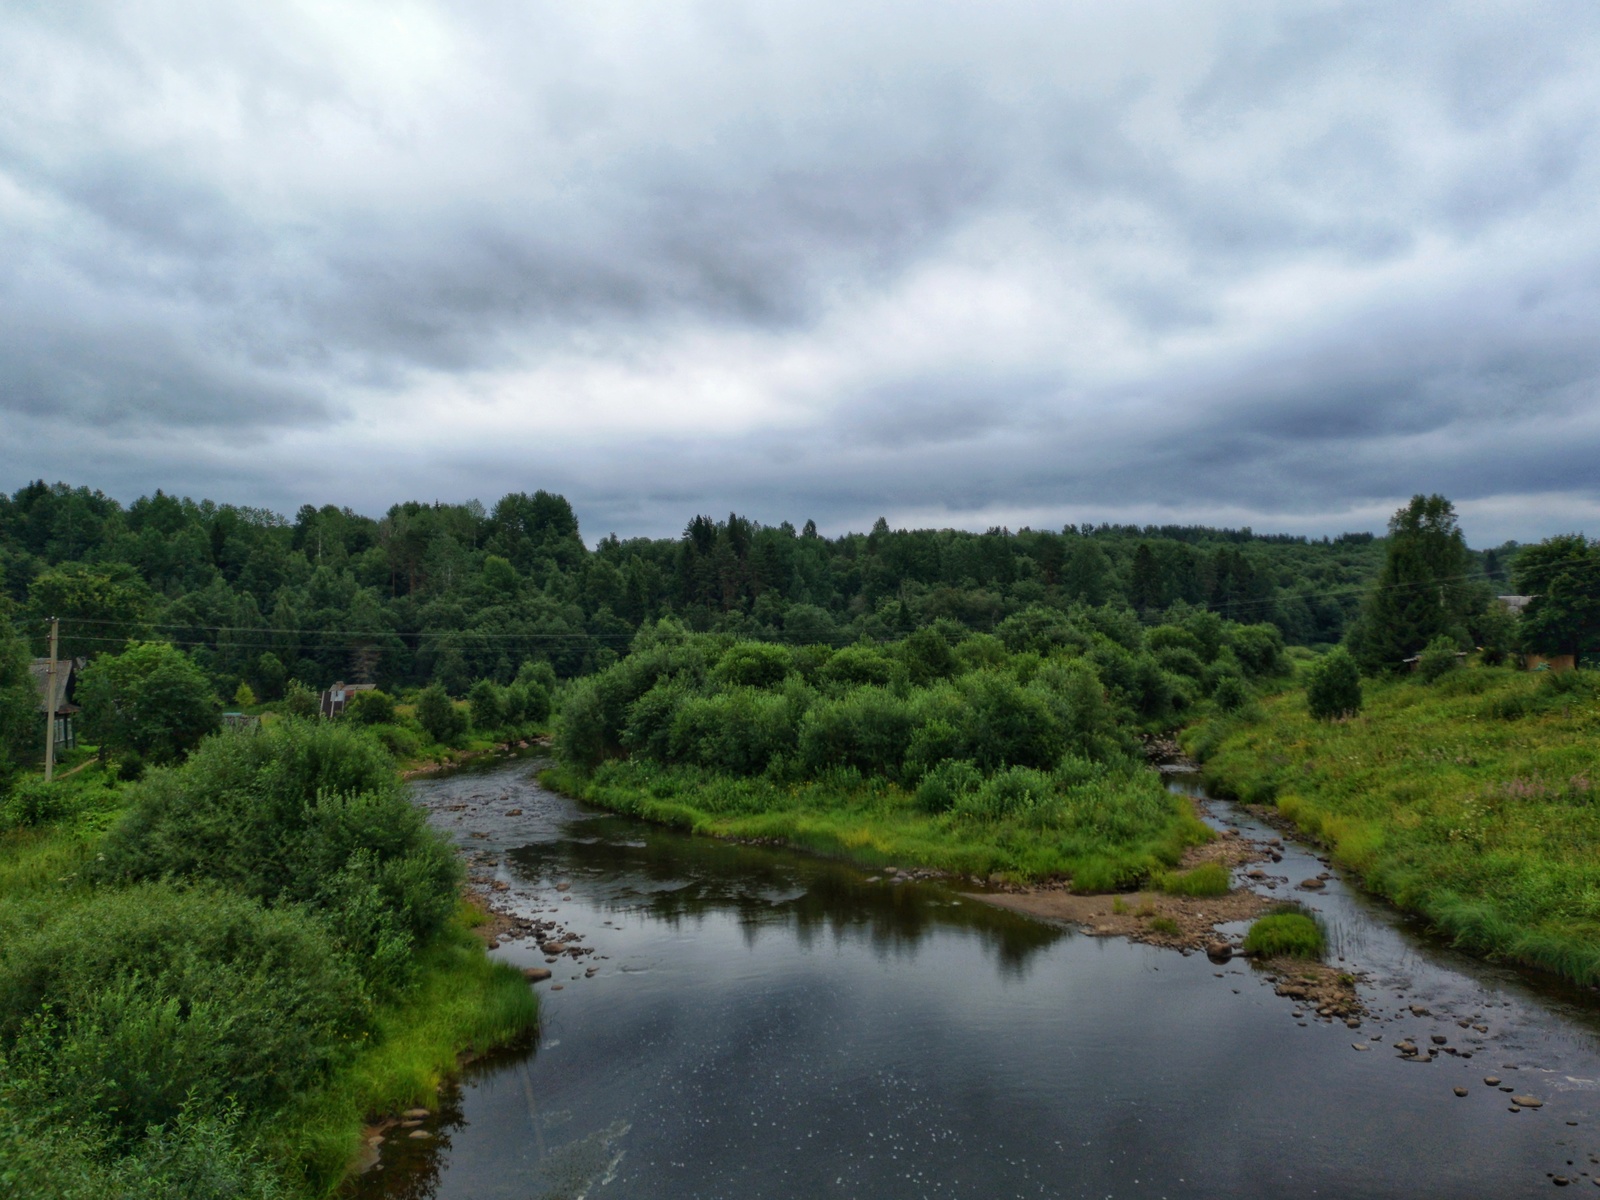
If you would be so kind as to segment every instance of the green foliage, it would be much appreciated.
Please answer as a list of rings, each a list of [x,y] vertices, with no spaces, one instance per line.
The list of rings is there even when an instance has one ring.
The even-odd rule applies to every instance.
[[[1260,700],[1249,716],[1215,717],[1182,735],[1189,752],[1202,756],[1208,788],[1255,803],[1276,803],[1281,813],[1330,846],[1337,862],[1359,875],[1365,887],[1426,920],[1466,949],[1544,968],[1586,985],[1600,984],[1600,877],[1592,847],[1600,842],[1600,809],[1593,774],[1594,715],[1600,691],[1593,672],[1539,673],[1469,666],[1424,687],[1408,676],[1368,683],[1361,720],[1329,723],[1312,718],[1298,687]]]
[[[235,691],[232,702],[241,709],[248,709],[254,707],[257,703],[257,698],[253,690],[247,682],[241,681]]]
[[[460,870],[450,850],[401,791],[392,760],[373,739],[342,723],[285,720],[261,731],[232,731],[209,739],[181,769],[153,772],[142,785],[125,819],[106,839],[100,871],[108,879],[133,881],[169,878],[213,882],[268,903],[296,902],[320,913],[342,946],[359,956],[364,975],[378,987],[395,987],[404,981],[414,948],[438,934],[452,910]]]
[[[184,1111],[219,1112],[233,1102],[251,1110],[273,1110],[344,1060],[371,1013],[357,974],[336,950],[322,924],[296,908],[264,909],[258,902],[214,888],[180,889],[162,883],[102,891],[54,913],[40,928],[9,943],[0,957],[0,1051],[25,1085],[26,1108],[95,1115],[127,1137],[176,1122]]]
[[[29,656],[25,645],[4,621],[0,619],[0,795],[2,795],[12,774],[35,755],[35,743],[42,754],[42,739],[34,736],[40,732],[39,693],[29,673]]]
[[[1546,655],[1571,654],[1576,660],[1600,650],[1600,546],[1577,534],[1554,537],[1520,551],[1514,567],[1515,586],[1524,594],[1534,596],[1521,617],[1521,640],[1526,649]]]
[[[1468,627],[1487,599],[1486,588],[1467,582],[1473,565],[1451,503],[1440,495],[1416,496],[1391,518],[1384,567],[1364,602],[1359,623],[1350,636],[1351,647],[1363,668],[1370,673],[1401,671],[1404,660],[1418,653],[1437,637],[1444,636],[1459,644],[1465,640]]]
[[[320,698],[317,692],[299,680],[292,680],[287,685],[284,697],[284,710],[287,715],[294,717],[316,717],[320,711]]]
[[[1212,695],[1212,702],[1218,710],[1224,712],[1235,712],[1243,708],[1250,702],[1251,696],[1248,686],[1239,676],[1230,674],[1222,677],[1216,682]]]
[[[1188,871],[1158,873],[1151,882],[1160,890],[1171,895],[1198,897],[1211,897],[1225,895],[1229,892],[1231,885],[1230,874],[1226,868],[1216,863],[1205,863]]]
[[[416,705],[416,718],[424,731],[433,741],[443,745],[452,744],[466,733],[469,727],[468,716],[457,707],[443,686],[437,683],[431,685],[420,693]]]
[[[0,830],[33,827],[46,824],[59,819],[69,811],[69,801],[67,791],[57,783],[47,783],[40,777],[31,777],[17,780],[0,800]]]
[[[1274,912],[1257,919],[1247,932],[1242,944],[1243,951],[1261,958],[1286,957],[1319,959],[1325,954],[1326,938],[1320,923],[1311,916],[1297,910]]]
[[[1307,673],[1306,700],[1308,710],[1313,717],[1320,720],[1332,720],[1352,715],[1360,711],[1363,699],[1359,669],[1353,657],[1341,647],[1337,647],[1311,665]]]
[[[1449,673],[1459,668],[1461,662],[1456,641],[1446,636],[1440,636],[1429,642],[1420,655],[1416,667],[1416,674],[1422,682],[1432,683]]]
[[[739,642],[730,647],[722,656],[713,670],[713,676],[718,683],[734,687],[770,688],[781,684],[793,668],[793,655],[787,647],[756,642]]]
[[[472,728],[487,731],[498,729],[506,723],[506,703],[503,691],[490,679],[475,682],[468,693],[468,703]],[[443,741],[448,739],[435,739]]]
[[[219,707],[206,677],[186,654],[165,643],[136,643],[120,655],[99,657],[83,671],[77,692],[87,736],[108,752],[132,752],[159,764],[178,760],[220,725]]]
[[[378,689],[353,693],[342,714],[345,719],[367,726],[393,724],[397,718],[395,703],[392,697]]]

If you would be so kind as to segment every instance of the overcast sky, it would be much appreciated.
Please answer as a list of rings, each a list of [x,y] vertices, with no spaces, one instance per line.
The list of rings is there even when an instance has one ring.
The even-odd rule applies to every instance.
[[[1315,533],[1377,528],[1415,490],[1453,497],[1475,546],[1600,525],[1600,4],[1574,3],[971,2],[551,3],[37,3],[0,7],[0,488],[64,478],[129,500],[154,488],[287,510],[331,501],[377,515],[398,499],[459,501],[545,487],[572,499],[587,536],[677,533],[695,511],[863,529],[882,513],[896,526],[1053,526],[1085,520],[1193,521]]]

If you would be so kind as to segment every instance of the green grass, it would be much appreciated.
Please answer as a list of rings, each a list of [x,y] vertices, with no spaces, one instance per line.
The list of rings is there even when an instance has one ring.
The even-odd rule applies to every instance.
[[[1175,919],[1164,916],[1157,916],[1149,920],[1149,929],[1153,932],[1175,937],[1181,933],[1181,928]]]
[[[1112,776],[1032,815],[985,819],[957,812],[929,814],[917,808],[912,794],[883,779],[841,771],[835,779],[789,785],[637,761],[612,760],[590,775],[563,766],[545,773],[548,786],[607,808],[696,833],[734,839],[771,841],[871,865],[914,864],[979,877],[997,874],[1016,881],[1068,877],[1080,892],[1117,890],[1177,863],[1185,847],[1207,841],[1211,834],[1193,815],[1187,800],[1167,792],[1157,776],[1143,769]]]
[[[1600,781],[1594,750],[1600,730],[1600,682],[1589,672],[1565,675],[1473,667],[1450,673],[1431,685],[1407,679],[1365,683],[1366,702],[1359,716],[1332,723],[1311,720],[1299,687],[1261,701],[1255,714],[1204,721],[1182,734],[1186,746],[1203,761],[1205,782],[1215,793],[1272,805],[1327,844],[1340,864],[1358,873],[1368,888],[1426,919],[1463,949],[1540,968],[1583,984],[1600,984]]]
[[[1262,958],[1293,957],[1320,960],[1325,952],[1325,936],[1322,927],[1311,917],[1301,912],[1282,911],[1265,915],[1254,922],[1243,940],[1242,947],[1245,952]]]
[[[1227,868],[1215,863],[1206,863],[1185,872],[1158,872],[1152,878],[1153,885],[1167,894],[1194,897],[1213,897],[1227,894],[1231,886],[1231,877]]]

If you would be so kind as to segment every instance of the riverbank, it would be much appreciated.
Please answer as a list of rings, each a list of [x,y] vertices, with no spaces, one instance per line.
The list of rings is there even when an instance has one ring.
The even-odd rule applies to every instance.
[[[467,901],[451,902],[455,885],[445,873],[444,913],[401,959],[390,940],[378,943],[383,977],[351,953],[359,912],[290,902],[261,905],[246,882],[224,886],[200,876],[177,883],[107,876],[106,861],[128,856],[129,828],[161,818],[143,802],[164,777],[126,786],[97,764],[51,787],[48,807],[0,834],[0,987],[8,1007],[0,1023],[0,1177],[18,1193],[77,1199],[177,1194],[315,1198],[329,1196],[372,1149],[371,1125],[406,1120],[405,1111],[435,1108],[441,1087],[472,1057],[527,1036],[536,1027],[539,1005],[518,970],[490,961],[474,931],[488,915]],[[344,808],[321,822],[358,853],[372,835],[344,827]],[[387,821],[386,841],[370,855],[376,867],[393,854],[406,832]],[[171,1026],[143,1021],[151,1005],[187,1014]],[[29,1023],[29,1007],[48,1002],[58,1012],[55,1025]],[[149,1134],[143,1120],[126,1130],[121,1110],[148,1114],[160,1133]],[[164,1063],[159,1080],[127,1074],[145,1060]],[[427,859],[427,837],[411,837],[417,864]],[[124,1048],[99,1058],[97,1037]],[[396,930],[405,910],[377,918]],[[377,819],[383,806],[369,793],[363,797]],[[425,904],[419,875],[406,885]],[[183,787],[202,787],[216,778],[184,779]],[[379,755],[373,762],[393,776],[393,763]]]
[[[853,790],[818,781],[781,785],[759,778],[731,777],[690,769],[615,759],[590,774],[558,765],[540,775],[550,789],[610,810],[699,834],[750,843],[784,845],[865,865],[925,868],[953,878],[1012,885],[1041,881],[1069,882],[1077,892],[1105,892],[1124,888],[1179,863],[1186,849],[1209,841],[1213,834],[1195,817],[1187,800],[1167,791],[1157,774],[1139,768],[1108,776],[1080,799],[1081,810],[1060,821],[1031,820],[1025,810],[1010,818],[981,819],[949,813],[930,814],[919,809],[914,795],[881,778],[859,779]]]
[[[1365,706],[1356,717],[1332,723],[1311,720],[1300,687],[1261,700],[1253,712],[1209,718],[1184,731],[1181,742],[1200,761],[1206,786],[1215,793],[1267,806],[1322,845],[1369,890],[1427,921],[1465,950],[1536,967],[1587,986],[1600,985],[1600,776],[1595,775],[1594,739],[1600,732],[1600,690],[1586,672],[1560,675],[1471,666],[1430,684],[1408,679],[1365,682]]]

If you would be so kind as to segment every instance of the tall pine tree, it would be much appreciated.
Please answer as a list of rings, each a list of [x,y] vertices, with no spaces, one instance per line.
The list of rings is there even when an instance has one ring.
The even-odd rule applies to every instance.
[[[1419,652],[1438,636],[1446,636],[1460,644],[1466,644],[1468,619],[1483,601],[1482,589],[1471,584],[1472,558],[1459,527],[1452,503],[1438,495],[1416,495],[1389,520],[1386,563],[1364,603],[1360,618],[1350,637],[1351,649],[1367,672],[1400,670],[1405,659]]]

